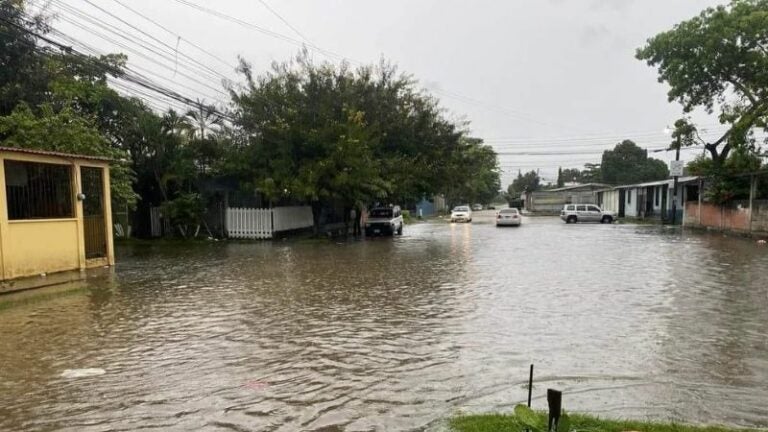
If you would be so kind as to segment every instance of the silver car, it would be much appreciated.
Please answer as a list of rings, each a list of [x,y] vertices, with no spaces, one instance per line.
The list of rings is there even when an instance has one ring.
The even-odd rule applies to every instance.
[[[611,223],[615,220],[615,214],[612,212],[602,210],[599,206],[590,204],[565,204],[559,218],[568,223],[588,222]]]
[[[496,224],[497,227],[504,226],[520,226],[522,221],[522,217],[518,209],[514,208],[506,208],[508,209],[503,209],[498,212],[497,211]]]

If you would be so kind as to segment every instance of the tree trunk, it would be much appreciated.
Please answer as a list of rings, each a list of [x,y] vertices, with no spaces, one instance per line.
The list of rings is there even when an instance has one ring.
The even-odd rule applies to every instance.
[[[314,236],[317,237],[320,235],[320,220],[322,209],[322,204],[318,201],[313,201],[311,205],[313,216],[313,226]]]

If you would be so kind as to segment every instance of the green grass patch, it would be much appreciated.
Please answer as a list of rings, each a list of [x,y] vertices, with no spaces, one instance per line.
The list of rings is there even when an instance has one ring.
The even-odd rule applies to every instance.
[[[623,432],[627,431],[650,432],[726,432],[747,431],[754,432],[760,429],[744,429],[715,426],[697,426],[675,423],[623,420],[610,420],[588,415],[574,414],[569,413],[570,431],[575,432]],[[452,418],[449,422],[451,430],[455,432],[522,432],[526,429],[526,425],[519,417],[512,414],[482,414],[480,415],[462,415]],[[543,426],[547,424],[547,413],[537,412],[538,420]]]

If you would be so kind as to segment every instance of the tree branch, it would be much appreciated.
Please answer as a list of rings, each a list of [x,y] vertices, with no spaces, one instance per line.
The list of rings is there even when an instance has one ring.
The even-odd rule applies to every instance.
[[[735,79],[731,75],[728,80],[735,88],[744,94],[750,102],[753,107],[758,105],[759,101],[757,99],[747,87],[740,83]]]

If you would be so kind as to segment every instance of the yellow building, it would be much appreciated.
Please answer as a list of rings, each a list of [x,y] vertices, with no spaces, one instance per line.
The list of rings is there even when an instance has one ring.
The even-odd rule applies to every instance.
[[[44,284],[41,277],[53,273],[114,264],[109,178],[109,160],[105,158],[26,149],[0,147],[0,281],[36,276],[31,286]],[[0,291],[14,289],[4,282],[0,287]],[[16,284],[16,289],[30,286],[29,284]]]

